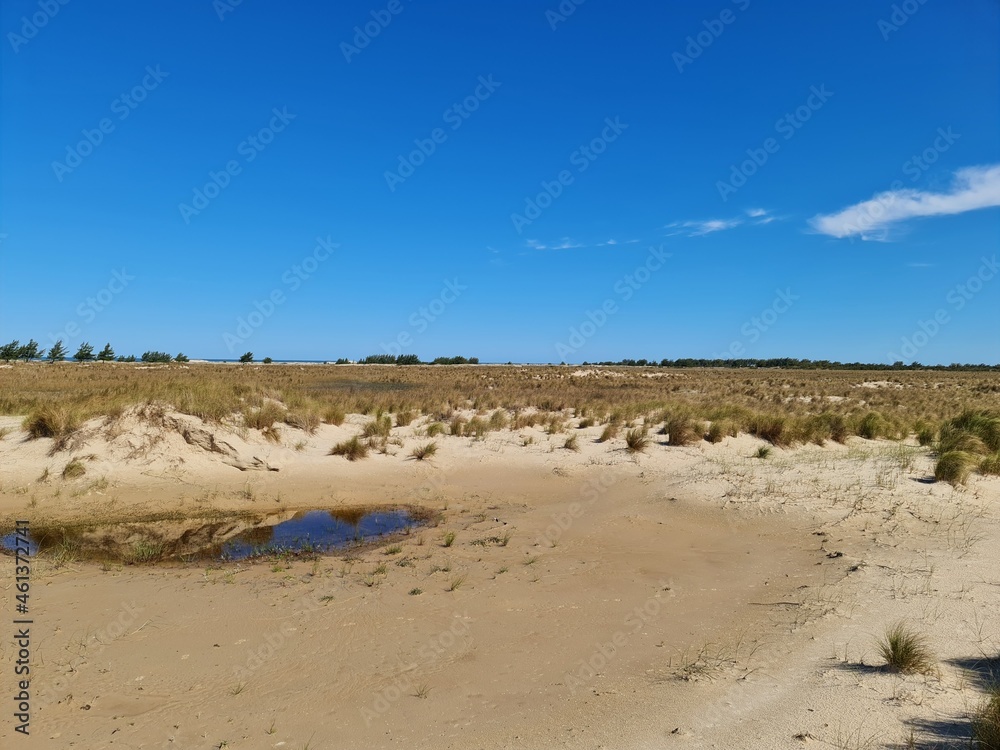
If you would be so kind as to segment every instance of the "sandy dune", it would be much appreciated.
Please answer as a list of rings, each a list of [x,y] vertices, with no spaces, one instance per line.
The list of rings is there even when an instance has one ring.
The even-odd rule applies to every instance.
[[[349,747],[794,748],[814,742],[837,748],[904,744],[912,728],[917,748],[963,732],[985,668],[996,668],[1000,634],[1000,559],[996,558],[1000,480],[976,477],[964,491],[924,481],[932,464],[924,449],[852,438],[846,446],[806,447],[751,459],[761,441],[744,437],[682,449],[655,444],[635,457],[615,443],[594,443],[600,427],[580,430],[580,452],[562,449],[565,437],[533,429],[493,432],[480,441],[440,436],[433,461],[407,460],[418,425],[399,430],[403,444],[355,463],[327,455],[331,444],[357,433],[360,415],[311,435],[288,428],[279,446],[175,415],[168,430],[126,420],[111,432],[95,420],[70,449],[48,456],[51,440],[25,441],[17,419],[0,420],[12,430],[0,442],[0,523],[128,521],[170,515],[177,525],[186,517],[236,510],[249,512],[406,504],[436,512],[440,520],[399,539],[399,553],[377,545],[345,556],[286,562],[127,566],[38,560],[33,578],[33,707],[30,739],[15,735],[10,721],[0,723],[1,745],[53,748]],[[877,668],[875,638],[900,618],[926,633],[941,662],[935,675],[904,678]],[[85,476],[63,480],[60,472],[73,456],[84,461]],[[0,658],[10,676],[15,655],[5,640]]]

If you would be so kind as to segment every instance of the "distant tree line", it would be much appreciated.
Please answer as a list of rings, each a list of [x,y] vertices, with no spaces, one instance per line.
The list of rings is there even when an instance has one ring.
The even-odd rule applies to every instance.
[[[189,358],[182,353],[172,356],[164,352],[152,351],[144,352],[139,360],[133,355],[116,355],[109,342],[96,355],[91,344],[85,341],[71,358],[78,362],[102,361],[133,362],[140,361],[150,363],[188,362]],[[0,346],[0,360],[8,362],[19,358],[27,361],[45,359],[51,362],[65,361],[69,352],[61,340],[56,341],[48,351],[41,349],[36,341],[32,339],[26,344],[22,345],[18,339]]]
[[[665,358],[660,360],[626,359],[615,361],[582,362],[582,366],[751,369],[760,368],[798,370],[862,370],[885,371],[916,370],[961,371],[1000,371],[1000,364],[974,364],[926,365],[918,362],[906,363],[898,361],[891,364],[784,358],[756,359],[752,358],[736,359]],[[91,344],[84,342],[72,357],[68,357],[68,351],[61,340],[55,342],[49,350],[42,349],[37,341],[32,339],[25,345],[16,340],[0,346],[0,361],[22,360],[27,361],[44,359],[53,362],[63,361],[69,358],[78,362],[102,361],[159,363],[188,362],[189,358],[182,353],[172,356],[166,352],[146,351],[138,359],[133,355],[117,355],[109,342],[96,355]],[[411,365],[475,365],[481,363],[478,357],[438,357],[428,362],[422,361],[417,354],[373,354],[360,359],[358,364]],[[249,364],[255,361],[253,352],[247,352],[238,358],[240,363]],[[352,364],[351,360],[339,357],[334,364]],[[266,356],[261,362],[268,365],[274,361]]]
[[[669,368],[726,368],[730,369],[753,368],[767,368],[813,370],[877,370],[881,371],[904,370],[1000,371],[1000,365],[974,364],[926,365],[916,362],[908,364],[898,361],[891,364],[854,362],[843,363],[838,361],[785,358],[755,359],[709,359],[681,358],[677,359],[648,360],[644,359],[625,359],[618,361],[584,362],[583,366],[660,367]]]
[[[422,362],[417,354],[402,354],[398,355],[382,354],[374,354],[359,360],[359,364],[417,365],[422,364],[447,365],[468,364],[479,364],[478,357],[467,358],[462,356],[448,357],[439,357],[430,362]],[[345,364],[349,361],[345,359],[337,360],[337,364]]]

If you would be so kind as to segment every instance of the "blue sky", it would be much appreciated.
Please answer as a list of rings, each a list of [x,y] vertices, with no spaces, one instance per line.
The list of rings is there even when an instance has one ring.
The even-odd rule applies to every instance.
[[[998,362],[1000,347],[1000,208],[1000,6],[992,0],[808,3],[716,0],[712,2],[385,2],[289,3],[223,0],[133,3],[11,0],[3,4],[0,149],[0,339],[110,343],[122,354],[157,349],[197,357],[354,358],[378,352],[479,356],[483,361],[574,362],[643,357],[786,356],[849,361]]]

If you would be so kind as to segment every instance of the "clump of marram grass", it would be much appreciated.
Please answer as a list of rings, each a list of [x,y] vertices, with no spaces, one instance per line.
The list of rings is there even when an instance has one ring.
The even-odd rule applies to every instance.
[[[284,421],[286,414],[284,407],[270,400],[265,400],[258,408],[246,407],[243,411],[243,422],[245,426],[251,429],[265,430],[271,427],[276,422]]]
[[[971,454],[980,454],[986,452],[987,446],[978,435],[958,428],[950,424],[942,427],[937,447],[939,454],[943,455],[950,452],[958,451]]]
[[[339,427],[345,421],[346,415],[343,409],[339,407],[332,406],[326,408],[323,413],[323,422],[326,424],[331,424]]]
[[[284,423],[294,428],[302,430],[310,434],[315,434],[320,424],[321,420],[317,413],[310,411],[299,411],[293,412],[289,411],[284,417]]]
[[[565,421],[560,415],[551,415],[546,426],[546,434],[551,435],[559,434],[565,430]]]
[[[86,469],[83,463],[79,459],[75,458],[67,463],[62,472],[62,477],[65,479],[75,479],[84,476],[86,473]]]
[[[595,421],[592,417],[585,417],[578,422],[577,429],[585,429],[590,427],[594,425]]]
[[[754,457],[760,459],[765,459],[769,457],[772,451],[771,446],[766,446],[759,446],[754,456]]]
[[[664,430],[668,437],[668,445],[676,447],[686,446],[697,441],[699,438],[698,432],[692,419],[685,415],[674,415],[667,419],[665,425]]]
[[[506,412],[502,410],[495,410],[490,416],[488,423],[490,430],[497,431],[505,428],[508,424],[509,420]]]
[[[1000,417],[993,412],[967,410],[941,427],[937,447],[939,457],[935,469],[935,478],[941,481],[947,481],[954,485],[965,483],[974,468],[985,474],[1000,474]]]
[[[616,438],[619,432],[620,428],[619,424],[615,422],[609,422],[604,428],[597,441],[597,442],[602,443],[612,439]]]
[[[757,415],[751,419],[748,432],[755,436],[779,447],[788,447],[792,441],[788,420],[785,416],[769,415]]]
[[[357,436],[338,443],[331,448],[329,455],[342,456],[352,462],[360,459],[367,458],[369,449],[368,446],[361,442]]]
[[[977,411],[967,410],[951,421],[951,426],[959,430],[976,435],[990,451],[1000,451],[1000,415],[989,411]]]
[[[425,460],[435,455],[438,449],[437,443],[433,441],[417,447],[411,451],[410,456],[416,460],[420,461]]]
[[[630,430],[626,433],[626,448],[628,452],[637,453],[644,452],[649,444],[650,440],[645,429],[640,427],[637,427]]]
[[[924,447],[932,445],[937,437],[937,431],[934,427],[924,424],[919,424],[916,430],[916,438],[919,445]]]
[[[465,426],[463,435],[467,436],[471,436],[478,440],[483,440],[490,429],[488,422],[478,416],[474,416]]]
[[[729,435],[732,428],[730,423],[720,420],[716,420],[711,422],[705,434],[705,440],[713,444],[720,443],[723,439]]]
[[[1000,451],[990,456],[983,458],[979,465],[979,472],[985,475],[1000,475]]]
[[[948,482],[954,486],[963,485],[967,482],[972,470],[976,465],[976,457],[971,453],[959,450],[952,450],[940,456],[935,467],[935,480]]]
[[[397,412],[395,417],[396,427],[403,427],[407,426],[416,419],[417,415],[416,411],[409,409],[405,409]]]
[[[467,420],[459,414],[452,417],[449,426],[449,433],[454,436],[463,436],[466,431]]]
[[[994,683],[987,689],[987,697],[982,702],[972,713],[972,737],[975,747],[985,750],[1000,750],[1000,683]]]
[[[392,419],[387,415],[381,415],[365,425],[360,436],[367,438],[387,438],[390,434],[392,427]]]
[[[449,531],[444,534],[442,542],[442,546],[446,547],[450,547],[453,545],[456,538],[456,533],[453,531]]]
[[[83,420],[79,411],[71,406],[63,405],[44,405],[31,412],[25,419],[22,426],[27,431],[29,439],[51,438],[56,441],[52,451],[61,450],[68,443],[69,439],[82,425]]]
[[[857,433],[860,437],[871,440],[887,436],[891,428],[887,421],[881,413],[874,411],[870,411],[861,420],[857,428]]]
[[[515,431],[530,427],[533,427],[539,423],[542,419],[540,414],[536,412],[533,412],[529,414],[519,413],[515,415],[511,422],[511,429]]]
[[[927,645],[925,638],[914,631],[904,623],[900,622],[889,628],[877,644],[880,656],[884,659],[890,670],[906,674],[928,674],[934,670],[935,658]]]
[[[426,426],[425,431],[426,436],[432,438],[438,435],[445,433],[445,426],[440,422],[432,422]]]
[[[578,444],[578,435],[574,434],[566,439],[562,447],[565,449],[570,450],[574,452],[579,452],[580,448]]]

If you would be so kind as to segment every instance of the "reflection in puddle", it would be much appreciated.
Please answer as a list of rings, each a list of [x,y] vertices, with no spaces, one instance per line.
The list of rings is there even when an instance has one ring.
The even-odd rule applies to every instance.
[[[425,521],[404,509],[376,511],[347,508],[331,510],[314,510],[274,514],[261,518],[190,519],[179,521],[168,520],[144,523],[125,523],[87,526],[31,528],[30,551],[33,556],[40,551],[58,560],[89,559],[133,563],[146,563],[167,560],[238,560],[267,555],[302,554],[327,552],[374,540],[386,535],[405,531]],[[14,533],[0,537],[0,548],[12,551],[15,545]]]

